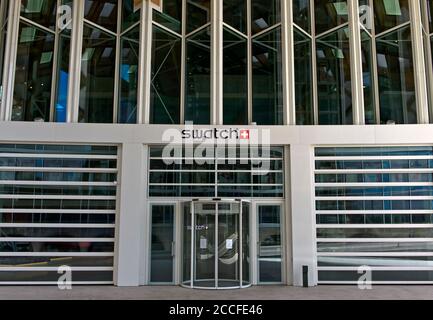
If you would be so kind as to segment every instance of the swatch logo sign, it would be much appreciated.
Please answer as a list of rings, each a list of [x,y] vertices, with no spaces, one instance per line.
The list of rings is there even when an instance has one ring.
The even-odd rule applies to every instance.
[[[200,141],[207,140],[250,140],[250,130],[244,129],[233,129],[235,128],[227,129],[203,129],[187,128],[181,131],[182,139],[187,140],[191,139],[194,140],[202,140]]]

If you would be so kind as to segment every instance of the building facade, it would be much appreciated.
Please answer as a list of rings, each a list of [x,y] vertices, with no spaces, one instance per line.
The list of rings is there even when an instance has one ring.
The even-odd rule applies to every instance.
[[[55,284],[65,270],[71,270],[73,284],[102,284],[122,286],[159,285],[180,285],[193,288],[224,289],[273,284],[295,285],[356,284],[363,275],[378,284],[432,284],[433,276],[433,0],[0,0],[0,284]]]

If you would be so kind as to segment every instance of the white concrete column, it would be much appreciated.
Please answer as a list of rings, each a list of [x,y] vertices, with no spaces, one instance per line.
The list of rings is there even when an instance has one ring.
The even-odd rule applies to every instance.
[[[361,47],[360,19],[359,12],[358,1],[348,1],[349,21],[349,36],[350,48],[351,70],[352,97],[353,119],[353,124],[358,125],[365,125],[364,95],[363,88],[363,71]]]
[[[429,122],[427,79],[427,74],[425,56],[424,52],[423,31],[421,10],[419,1],[414,0],[409,2],[411,21],[411,25],[412,47],[414,63],[415,86],[417,106],[418,124],[428,124]]]
[[[116,227],[115,269],[114,280],[116,286],[138,286],[143,284],[143,272],[146,272],[143,265],[146,245],[145,237],[146,223],[146,185],[145,181],[146,171],[147,150],[142,144],[134,143],[132,144],[124,144],[121,149],[121,158],[119,164],[119,172],[118,205],[117,203],[118,213]]]
[[[313,151],[311,146],[307,145],[291,145],[290,153],[291,157],[291,182],[290,180],[291,188],[292,238],[293,272],[293,286],[303,286],[303,275],[302,270],[303,266],[308,266],[309,270],[309,286],[313,286],[317,285],[317,269],[315,223],[315,212],[313,173],[314,166]]]

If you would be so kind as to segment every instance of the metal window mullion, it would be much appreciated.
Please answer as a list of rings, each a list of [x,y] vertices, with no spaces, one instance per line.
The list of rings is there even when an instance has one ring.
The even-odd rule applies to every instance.
[[[181,35],[182,33],[181,54],[181,68],[180,99],[181,97],[180,106],[180,123],[183,124],[185,123],[186,101],[186,61],[187,57],[186,56],[187,52],[186,47],[186,40],[187,10],[187,0],[182,0],[182,28]],[[191,280],[192,283],[192,277]]]
[[[152,8],[149,1],[142,1],[140,33],[140,48],[138,89],[137,114],[137,120],[139,124],[150,124],[150,91],[151,86],[152,42]]]
[[[250,125],[253,121],[253,60],[252,37],[252,9],[251,0],[247,0],[247,38],[248,36],[247,45],[247,62],[248,94],[247,92],[248,100],[248,122]]]
[[[353,125],[365,125],[364,95],[363,90],[363,71],[361,47],[361,39],[359,14],[358,1],[348,1],[349,21],[349,42],[351,63],[351,73],[352,103]]]
[[[421,1],[424,29],[423,30],[425,34],[423,34],[424,44],[426,63],[426,73],[428,78],[427,85],[429,105],[429,112],[430,122],[433,121],[432,117],[433,113],[433,63],[432,56],[431,33],[428,15],[428,7],[426,1]]]
[[[20,17],[20,1],[10,1],[10,5],[8,15],[8,28],[7,32],[4,62],[3,62],[6,67],[3,71],[3,93],[2,104],[0,110],[0,120],[10,121],[12,112],[13,102],[13,95],[15,76],[19,31]]]
[[[421,17],[421,9],[418,1],[409,1],[410,16],[411,22],[412,51],[414,64],[415,87],[416,95],[417,114],[418,120],[418,124],[429,124],[428,100],[428,96],[426,74],[426,66],[424,53],[423,32]]]
[[[51,95],[49,117],[49,122],[54,122],[55,105],[58,88],[57,89],[58,74],[57,70],[59,66],[59,61],[60,57],[59,56],[60,38],[61,30],[59,29],[58,22],[60,18],[60,12],[59,8],[61,4],[61,0],[57,0],[56,13],[55,40],[54,44],[53,63],[52,78],[51,91]]]
[[[212,7],[211,12],[211,78],[211,125],[223,125],[223,10],[222,1],[218,0],[214,0],[210,2]]]
[[[69,69],[70,75],[68,86],[67,111],[67,122],[78,122],[80,93],[81,71],[81,62],[83,42],[84,18],[84,0],[75,0],[73,3],[71,45],[71,49]]]
[[[313,124],[319,125],[319,110],[318,87],[317,66],[316,41],[317,39],[316,35],[315,20],[315,5],[313,1],[310,1],[311,31],[312,38],[311,43],[312,53],[311,51],[312,61],[312,69],[313,91],[313,108],[314,120]]]
[[[120,98],[120,71],[121,61],[122,57],[120,53],[121,49],[121,36],[120,36],[122,29],[122,20],[121,22],[122,10],[123,0],[118,0],[117,24],[116,44],[115,65],[114,86],[113,109],[113,122],[115,125],[118,121],[118,117]]]
[[[283,103],[284,109],[283,113],[284,117],[283,123],[286,125],[296,125],[296,111],[295,88],[295,77],[294,46],[293,12],[293,1],[282,1],[282,47],[283,81]]]

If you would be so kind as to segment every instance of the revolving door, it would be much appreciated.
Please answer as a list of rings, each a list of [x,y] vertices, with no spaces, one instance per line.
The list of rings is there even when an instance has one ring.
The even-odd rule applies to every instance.
[[[197,200],[184,204],[183,221],[183,277],[182,286],[201,289],[235,289],[249,287],[251,283],[250,278],[250,203],[242,200]]]

